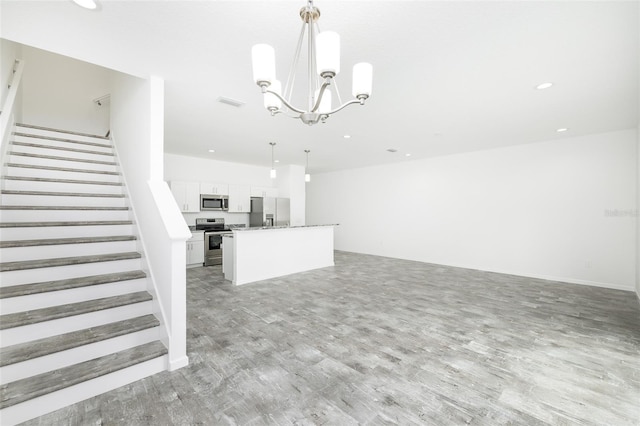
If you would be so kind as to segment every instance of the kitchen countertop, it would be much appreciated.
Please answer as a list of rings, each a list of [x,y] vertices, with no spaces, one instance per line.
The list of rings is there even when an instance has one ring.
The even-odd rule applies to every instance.
[[[310,225],[288,226],[268,226],[258,227],[242,228],[234,229],[234,231],[240,231],[244,232],[247,231],[264,230],[287,229],[303,228],[320,227],[333,226],[337,226],[340,224],[325,224],[321,225]]]

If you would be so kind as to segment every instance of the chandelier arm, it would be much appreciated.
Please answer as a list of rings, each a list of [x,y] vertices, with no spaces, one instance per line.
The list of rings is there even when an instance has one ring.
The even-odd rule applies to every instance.
[[[316,99],[315,103],[316,104],[312,106],[311,112],[315,113],[319,107],[324,93],[327,87],[331,84],[331,79],[327,78],[322,85],[319,90],[318,99]]]
[[[313,19],[310,19],[310,22],[307,23],[308,27],[308,107],[310,111],[313,106],[313,101],[315,86],[313,76],[314,78],[313,67],[313,60],[315,56],[315,50],[314,35],[315,29]],[[312,0],[308,3],[312,6]]]
[[[284,98],[279,94],[276,92],[275,92],[268,89],[264,90],[264,93],[270,93],[274,95],[278,98],[284,103],[287,108],[291,109],[291,110],[301,114],[305,113],[305,111],[299,109],[294,107]]]
[[[297,44],[296,49],[289,73],[286,86],[285,87],[285,97],[291,99],[292,94],[295,81],[295,70],[297,69],[303,40],[304,36],[306,23],[303,22],[299,36]]]
[[[354,99],[352,100],[347,102],[342,105],[336,109],[331,111],[331,112],[326,113],[326,115],[331,115],[339,111],[352,104],[359,104],[364,105],[364,99],[360,100],[358,99]]]

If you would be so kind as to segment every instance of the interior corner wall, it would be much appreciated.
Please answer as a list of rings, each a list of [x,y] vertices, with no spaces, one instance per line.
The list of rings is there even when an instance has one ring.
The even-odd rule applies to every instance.
[[[636,145],[637,163],[636,202],[636,207],[635,211],[636,219],[636,254],[635,258],[636,266],[636,296],[640,301],[640,124],[639,122],[636,134]]]
[[[636,207],[636,129],[620,131],[502,148],[315,175],[307,188],[307,224],[338,223],[335,233],[335,249],[483,270],[634,291],[636,270],[636,220],[631,213]]]
[[[282,166],[277,168],[277,178],[279,197],[289,198],[290,202],[290,226],[303,226],[306,222],[306,190],[304,178],[305,172],[305,167],[298,165]]]
[[[99,106],[92,100],[109,94],[111,77],[114,71],[88,63],[21,44],[22,57],[25,61],[22,86],[22,121],[26,123],[81,132],[103,135],[109,130],[109,114],[110,110],[108,105]]]

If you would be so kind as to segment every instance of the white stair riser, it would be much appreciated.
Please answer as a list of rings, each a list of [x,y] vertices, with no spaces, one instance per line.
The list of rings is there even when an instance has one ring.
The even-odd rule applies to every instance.
[[[152,314],[152,302],[148,301],[84,314],[80,315],[72,316],[45,322],[2,330],[0,330],[0,341],[3,347],[19,344],[53,336],[67,333],[101,325],[145,315]]]
[[[2,194],[0,204],[5,205],[47,206],[107,206],[126,207],[126,198],[122,197],[95,197],[73,196],[61,196],[13,194]]]
[[[122,272],[141,269],[141,263],[140,259],[123,260],[102,262],[97,262],[84,264],[63,266],[13,271],[8,271],[0,273],[0,278],[2,281],[2,286],[14,285],[81,277],[102,274]]]
[[[48,227],[33,227],[29,228],[25,227],[15,228],[0,228],[0,239],[9,241],[18,240],[22,240],[56,238],[69,238],[99,236],[133,235],[133,225],[101,225],[99,226],[70,226]]]
[[[58,221],[88,221],[111,220],[130,220],[132,215],[129,210],[30,210],[0,210],[0,222],[35,222]]]
[[[50,259],[58,257],[69,257],[136,251],[137,249],[137,240],[125,241],[93,243],[68,244],[39,246],[0,248],[0,262],[7,262],[22,261],[40,259]]]
[[[115,165],[105,164],[101,164],[78,161],[63,160],[14,155],[9,155],[9,162],[11,163],[35,165],[69,168],[77,168],[93,170],[108,171],[117,171]],[[60,155],[56,155],[56,157],[61,157]]]
[[[97,143],[106,144],[111,143],[109,139],[98,138],[86,136],[77,135],[69,133],[46,130],[29,128],[17,125],[15,128],[15,133],[21,133],[33,135],[40,135],[50,137],[73,140],[93,142]]]
[[[11,149],[12,152],[18,152],[65,157],[77,159],[105,161],[114,161],[113,154],[106,155],[83,152],[71,151],[58,149],[52,146],[36,146],[38,147],[12,144]],[[94,151],[91,149],[86,149],[80,146],[75,149],[80,149],[90,151]]]
[[[35,181],[23,180],[15,180],[7,179],[3,181],[5,190],[30,191],[72,192],[77,193],[86,193],[91,194],[95,193],[102,194],[123,194],[123,189],[122,185],[85,184],[61,182]]]
[[[0,310],[3,314],[7,314],[27,311],[61,305],[126,294],[142,291],[146,291],[148,288],[147,278],[133,280],[121,281],[116,282],[51,292],[34,294],[10,298],[0,299]]]
[[[77,143],[32,137],[13,135],[11,140],[16,142],[37,144],[55,147],[90,150],[107,153],[108,154],[113,154],[113,149],[112,146],[106,147]],[[97,143],[110,145],[108,141],[87,141],[90,143]],[[71,138],[62,138],[66,140]]]
[[[158,340],[160,339],[159,327],[154,327],[86,345],[79,347],[55,353],[34,359],[0,368],[0,381],[4,384],[58,369],[114,353]]]
[[[32,177],[56,179],[65,179],[88,180],[111,182],[121,182],[121,176],[119,175],[104,174],[98,173],[88,173],[39,169],[26,168],[22,167],[7,167],[7,174],[10,176],[15,176]],[[84,167],[74,167],[77,169],[81,169]]]
[[[168,356],[157,358],[93,379],[29,401],[6,408],[0,411],[0,416],[3,426],[11,426],[43,415],[128,384],[166,370],[168,366]]]

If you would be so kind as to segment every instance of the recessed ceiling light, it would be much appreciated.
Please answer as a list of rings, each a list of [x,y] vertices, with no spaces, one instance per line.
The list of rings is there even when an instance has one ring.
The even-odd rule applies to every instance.
[[[406,157],[409,157],[413,154],[408,153],[405,154]]]
[[[279,163],[279,160],[275,159],[277,160],[274,160],[275,163]]]
[[[542,83],[537,86],[536,87],[537,90],[541,90],[549,88],[553,86],[553,83],[549,82],[544,82],[546,83]]]
[[[351,137],[351,135],[347,134],[346,133],[343,137],[343,138],[348,139],[352,138]]]
[[[215,153],[215,150],[213,149],[209,149],[208,152],[211,153]]]
[[[559,128],[555,131],[559,132],[559,133],[568,131],[568,128]]]
[[[93,0],[72,0],[74,3],[84,8],[88,9],[93,10],[97,8],[97,3]]]

